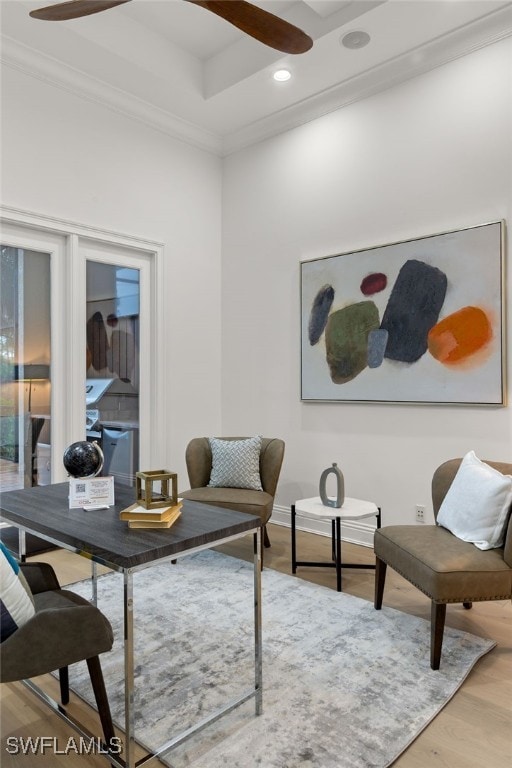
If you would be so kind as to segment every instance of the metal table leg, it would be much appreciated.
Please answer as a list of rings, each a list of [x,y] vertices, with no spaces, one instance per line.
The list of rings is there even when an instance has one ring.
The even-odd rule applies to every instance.
[[[96,608],[97,606],[97,564],[93,559],[91,562],[91,578],[92,592],[91,601]]]
[[[291,504],[291,545],[292,573],[295,574],[298,566],[320,567],[334,567],[336,570],[336,575],[337,591],[342,592],[342,568],[363,569],[376,569],[374,564],[342,562],[341,553],[341,516],[336,516],[331,519],[331,560],[326,562],[306,561],[297,559],[296,533],[296,504]],[[377,528],[381,528],[381,508],[377,506],[377,512],[363,516],[366,517],[376,516]]]
[[[340,517],[336,517],[335,521],[336,535],[335,533],[336,545],[336,567],[337,587],[337,591],[340,592],[342,591],[342,574],[341,569],[342,565],[341,560],[341,522]]]
[[[133,575],[130,568],[124,572],[124,648],[125,680],[125,732],[124,755],[126,768],[134,768],[135,764],[134,703],[134,666],[133,623]]]
[[[256,715],[262,715],[262,693],[263,689],[262,678],[262,633],[261,610],[261,548],[262,544],[261,539],[261,527],[253,534],[254,547],[254,620],[255,642],[255,711]]]
[[[296,574],[296,568],[297,564],[296,557],[296,519],[295,504],[291,504],[291,547],[292,569],[292,574]]]
[[[22,563],[26,562],[26,535],[24,529],[18,528],[18,551],[19,559]]]

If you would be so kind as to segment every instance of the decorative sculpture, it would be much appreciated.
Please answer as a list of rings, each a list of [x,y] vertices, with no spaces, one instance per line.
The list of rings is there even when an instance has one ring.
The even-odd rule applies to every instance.
[[[320,478],[319,491],[321,499],[323,505],[329,507],[340,508],[343,504],[345,496],[344,485],[344,477],[341,471],[335,462],[331,466],[323,471]],[[337,486],[336,489],[336,498],[331,498],[327,496],[326,487],[327,479],[330,474],[334,474]]]
[[[136,473],[136,495],[137,503],[146,509],[155,509],[163,507],[173,506],[177,504],[177,474],[163,470],[156,470],[152,471],[141,471]],[[160,493],[155,493],[153,489],[153,483],[160,483]],[[171,483],[171,492],[169,492],[169,483]]]

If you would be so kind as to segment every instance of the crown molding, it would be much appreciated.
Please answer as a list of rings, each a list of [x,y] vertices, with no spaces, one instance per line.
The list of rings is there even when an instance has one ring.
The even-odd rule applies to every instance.
[[[14,39],[3,35],[0,51],[0,60],[3,66],[9,67],[51,85],[72,93],[149,126],[178,140],[217,155],[221,154],[221,138],[215,134],[135,96],[75,69],[47,55],[34,50]]]
[[[224,138],[222,146],[222,155],[226,156],[259,142],[293,129],[332,112],[386,90],[474,52],[512,36],[512,7],[508,5],[482,19],[391,59],[290,107],[252,124]]]
[[[124,91],[85,74],[45,54],[38,52],[8,36],[2,36],[0,59],[4,65],[86,99],[139,122],[195,147],[221,157],[226,156],[380,92],[511,36],[512,32],[512,6],[508,4],[476,21],[391,59],[276,113],[256,121],[230,135],[222,136],[183,119]]]

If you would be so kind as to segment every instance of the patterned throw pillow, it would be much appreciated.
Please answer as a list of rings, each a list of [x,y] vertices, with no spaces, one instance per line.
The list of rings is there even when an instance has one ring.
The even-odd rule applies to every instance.
[[[35,610],[30,589],[20,570],[19,565],[6,548],[4,544],[0,542],[0,599],[1,615],[0,642],[4,641],[35,614]]]
[[[260,436],[239,440],[227,440],[216,438],[209,438],[212,454],[212,466],[209,487],[226,487],[256,490],[262,490],[259,468],[259,460],[262,440]]]

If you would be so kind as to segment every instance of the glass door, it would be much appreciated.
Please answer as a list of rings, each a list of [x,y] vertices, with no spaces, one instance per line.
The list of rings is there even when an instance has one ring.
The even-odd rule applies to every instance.
[[[84,264],[86,310],[84,314],[85,400],[87,439],[99,441],[105,457],[103,474],[112,474],[118,483],[135,486],[135,473],[139,470],[161,465],[166,433],[161,428],[163,408],[161,397],[157,396],[159,378],[155,343],[158,337],[155,309],[157,304],[155,254],[138,248],[83,237],[79,241],[79,255]]]
[[[51,319],[51,254],[7,245],[1,245],[1,268],[0,386],[0,482],[2,490],[6,490],[48,484],[51,480]]]
[[[140,278],[139,269],[88,260],[86,266],[86,359],[87,363],[86,382],[86,432],[88,440],[97,442],[103,450],[104,461],[103,475],[113,475],[118,483],[135,486],[135,474],[139,467],[139,414]]]
[[[65,449],[76,440],[98,439],[107,453],[105,470],[114,474],[118,482],[132,484],[135,470],[165,465],[167,389],[162,354],[165,323],[162,245],[22,212],[0,210],[1,276],[0,350],[0,489],[66,481],[68,476],[62,460]]]

